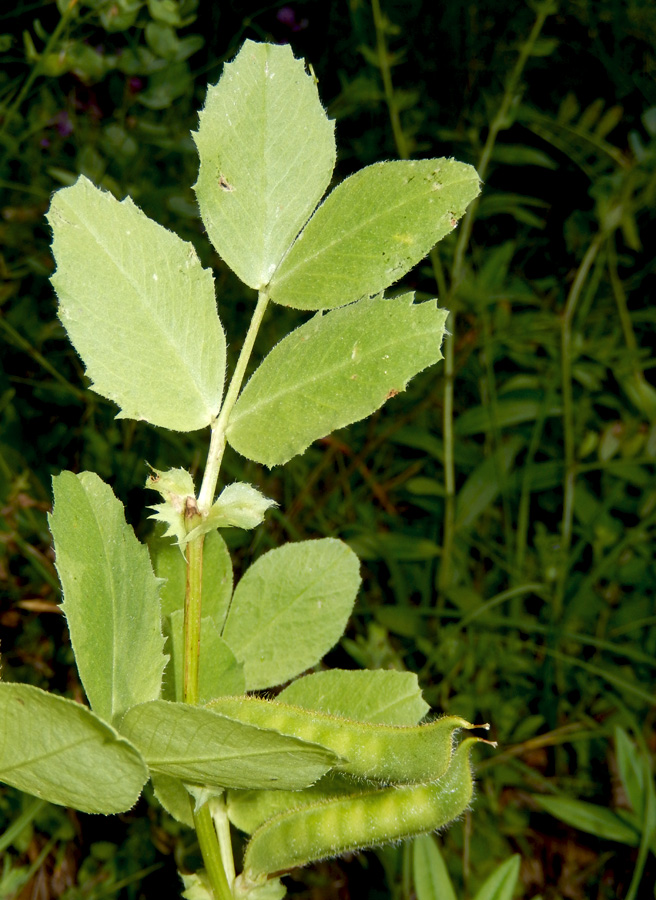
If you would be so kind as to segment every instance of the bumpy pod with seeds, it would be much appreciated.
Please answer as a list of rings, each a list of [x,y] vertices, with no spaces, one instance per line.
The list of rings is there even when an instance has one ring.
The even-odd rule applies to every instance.
[[[480,738],[470,737],[462,741],[455,753],[445,774],[436,783],[357,788],[353,794],[303,805],[275,816],[256,830],[246,848],[243,873],[237,879],[236,896],[248,897],[251,892],[272,877],[308,863],[433,831],[453,821],[466,809],[472,797],[473,785],[470,764],[470,750]]]
[[[279,702],[250,697],[221,697],[207,704],[213,711],[242,722],[269,729],[329,748],[339,755],[342,761],[335,766],[336,770],[358,778],[390,784],[406,784],[431,782],[437,780],[447,771],[453,751],[454,735],[457,730],[478,727],[457,716],[447,716],[426,724],[414,726],[398,726],[360,722]]]

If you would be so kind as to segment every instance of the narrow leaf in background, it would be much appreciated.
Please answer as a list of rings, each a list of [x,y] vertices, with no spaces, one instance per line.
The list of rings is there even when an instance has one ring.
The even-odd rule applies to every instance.
[[[390,397],[404,390],[410,378],[442,358],[441,348],[448,312],[436,307],[436,301],[413,304],[414,294],[409,293],[395,298],[366,298],[345,308],[317,315],[283,339],[269,354],[252,376],[235,405],[227,431],[228,440],[232,447],[248,458],[269,466],[282,464],[305,450],[315,440],[371,414]]]
[[[519,874],[521,857],[516,853],[498,866],[486,880],[475,896],[473,900],[511,900],[514,896]]]
[[[610,809],[573,798],[562,796],[543,796],[533,794],[533,798],[539,806],[555,817],[569,825],[600,838],[614,841],[631,846],[638,846],[640,839],[639,830],[633,827],[618,816]]]
[[[123,506],[109,487],[94,473],[63,473],[53,478],[55,504],[49,521],[54,540],[57,567],[64,593],[63,610],[66,616],[80,677],[93,710],[103,719],[113,722],[131,706],[159,697],[166,658],[163,651],[164,639],[161,632],[158,581],[152,569],[147,549],[137,540],[131,527],[126,524]]]
[[[427,254],[433,246],[454,228],[469,204],[480,193],[480,182],[476,171],[467,164],[445,159],[383,162],[364,168],[341,183],[320,206],[275,273],[270,286],[271,299],[280,304],[302,309],[325,309],[343,305],[386,288],[397,281]]]
[[[2,683],[0,689],[0,780],[47,801],[89,813],[113,814],[126,811],[135,804],[148,777],[145,763],[136,749],[87,708],[71,700],[48,693],[30,685]]]
[[[110,194],[98,189],[82,175],[73,186],[55,192],[47,218],[53,230],[53,252],[58,266],[52,280],[60,302],[59,316],[84,364],[93,390],[120,406],[119,418],[132,418],[174,430],[191,431],[206,427],[219,410],[225,373],[225,336],[217,314],[212,272],[202,268],[193,246],[148,218],[128,197],[120,203]]]
[[[246,571],[235,591],[223,635],[239,661],[243,662],[247,690],[256,690],[278,685],[296,676],[319,661],[340,638],[350,616],[360,583],[359,560],[347,545],[336,539],[326,538],[320,540],[291,543],[265,553]]]
[[[423,835],[416,838],[413,843],[413,875],[417,900],[457,900],[449,874],[435,839],[432,835]]]
[[[215,249],[243,282],[256,289],[264,287],[327,188],[335,162],[334,123],[328,119],[321,105],[314,79],[306,73],[303,61],[294,59],[290,47],[246,41],[235,60],[226,66],[218,84],[209,88],[205,107],[201,112],[198,132],[194,136],[200,158],[200,171],[195,188],[204,224]]]
[[[120,732],[140,749],[149,767],[154,771],[192,783],[228,787],[247,787],[300,789],[313,783],[330,769],[337,757],[327,749],[270,731],[234,721],[203,708],[158,700],[135,707],[128,711],[120,724]]]

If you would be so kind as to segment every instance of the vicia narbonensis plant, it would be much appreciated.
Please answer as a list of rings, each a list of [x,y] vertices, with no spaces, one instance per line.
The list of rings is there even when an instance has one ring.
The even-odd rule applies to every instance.
[[[453,229],[480,188],[472,167],[449,159],[387,162],[366,167],[341,183],[322,201],[335,165],[334,127],[320,104],[314,80],[287,47],[247,42],[209,93],[194,137],[201,160],[195,191],[206,232],[220,256],[245,284],[257,291],[257,302],[232,376],[224,391],[226,341],[217,310],[212,272],[202,268],[193,247],[145,216],[128,198],[121,202],[83,178],[55,194],[50,210],[59,316],[85,365],[93,390],[118,404],[119,415],[181,432],[210,428],[209,454],[199,492],[186,470],[151,471],[146,484],[160,495],[153,517],[167,526],[148,549],[139,543],[110,487],[92,472],[64,472],[54,479],[54,509],[50,521],[72,645],[90,708],[24,684],[1,683],[0,779],[47,800],[93,813],[113,814],[132,808],[148,778],[164,809],[197,831],[206,870],[186,880],[193,897],[275,899],[286,894],[278,876],[297,864],[434,830],[456,818],[471,800],[470,754],[477,737],[454,738],[472,725],[455,715],[419,725],[427,710],[414,674],[389,671],[323,671],[292,680],[314,666],[342,636],[360,584],[358,559],[345,543],[332,539],[300,541],[266,552],[250,566],[233,591],[230,558],[220,530],[259,526],[272,502],[246,482],[217,487],[226,442],[246,458],[270,467],[283,464],[329,432],[370,415],[420,371],[440,360],[447,313],[432,300],[415,304],[412,292],[386,298],[383,293]],[[315,313],[266,354],[244,387],[245,372],[263,317],[278,304]],[[228,821],[250,835],[242,873],[236,878]],[[274,701],[249,695],[292,681]]]

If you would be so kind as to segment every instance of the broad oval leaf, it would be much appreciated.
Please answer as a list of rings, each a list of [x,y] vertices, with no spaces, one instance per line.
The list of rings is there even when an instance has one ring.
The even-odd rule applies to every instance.
[[[416,725],[426,714],[430,708],[423,698],[416,673],[393,670],[345,670],[333,669],[311,674],[297,680],[282,691],[277,698],[280,702],[308,709],[320,710],[331,715],[371,723],[404,726]]]
[[[472,166],[449,159],[379,162],[354,174],[335,188],[315,213],[274,274],[269,289],[271,299],[280,304],[302,309],[324,309],[342,305],[382,290],[397,281],[425,256],[436,243],[453,230],[469,204],[480,193],[480,180]]]
[[[241,788],[275,788],[297,790],[312,784],[330,769],[338,757],[327,749],[270,731],[237,722],[204,708],[158,700],[134,707],[127,712],[120,724],[120,730],[142,753],[151,770],[192,783]]]
[[[392,299],[366,298],[345,308],[317,315],[284,338],[267,356],[246,385],[233,410],[227,430],[227,438],[232,447],[248,458],[269,466],[281,464],[305,450],[315,440],[371,414],[390,397],[403,390],[411,377],[442,358],[441,347],[448,312],[436,307],[436,301],[413,304],[414,294],[409,293]]]
[[[0,689],[0,780],[50,802],[90,813],[112,814],[126,811],[135,804],[148,777],[146,766],[136,748],[85,707],[68,699],[48,693],[29,685],[2,683]]]
[[[328,120],[319,100],[315,81],[306,73],[303,61],[294,58],[290,47],[246,41],[235,60],[226,66],[218,84],[209,88],[198,131],[194,136],[200,158],[200,171],[195,187],[204,224],[217,251],[243,282],[256,289],[264,287],[327,188],[335,162],[334,122]]]
[[[359,560],[347,545],[337,539],[325,538],[288,544],[267,552],[249,567],[237,586],[226,622],[223,636],[239,661],[243,663],[247,690],[258,690],[280,684],[296,676],[319,661],[339,640],[350,616],[360,583]]]
[[[58,266],[52,280],[60,302],[59,316],[84,364],[95,391],[120,406],[119,418],[132,418],[174,430],[190,431],[206,427],[219,412],[225,371],[225,337],[217,314],[212,273],[202,268],[193,246],[148,218],[129,198],[120,202],[81,176],[73,186],[55,192],[47,218],[53,230],[53,252]]]
[[[66,616],[80,677],[93,710],[104,719],[113,722],[131,706],[159,697],[166,659],[160,621],[159,585],[152,569],[147,549],[137,539],[132,529],[125,521],[123,506],[109,487],[95,473],[85,472],[78,475],[66,471],[53,478],[54,510],[49,519],[54,541],[57,567],[64,593],[63,610]]]

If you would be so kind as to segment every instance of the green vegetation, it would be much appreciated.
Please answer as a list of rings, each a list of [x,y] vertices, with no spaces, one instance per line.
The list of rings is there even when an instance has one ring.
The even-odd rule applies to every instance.
[[[213,268],[227,334],[243,335],[254,300],[205,240],[192,191],[199,160],[190,136],[206,89],[245,39],[286,41],[311,63],[340,140],[336,182],[379,160],[452,156],[475,166],[485,188],[459,227],[398,285],[421,299],[436,295],[450,313],[444,363],[423,373],[372,418],[315,444],[284,467],[265,468],[225,451],[228,480],[251,482],[280,504],[254,532],[225,531],[233,556],[242,561],[291,540],[340,536],[363,561],[364,585],[346,636],[327,661],[342,668],[397,668],[417,673],[432,708],[491,724],[500,749],[479,762],[473,810],[442,836],[296,871],[289,890],[300,896],[409,897],[639,898],[653,893],[654,809],[653,793],[655,628],[653,539],[656,522],[656,393],[652,385],[654,200],[656,193],[656,13],[643,3],[472,4],[459,0],[427,11],[418,3],[299,4],[260,11],[182,0],[60,2],[20,4],[0,15],[1,89],[0,477],[3,677],[82,699],[69,641],[56,607],[60,597],[46,522],[52,475],[64,469],[97,471],[121,499],[144,539],[145,461],[158,469],[201,467],[207,451],[205,432],[181,435],[115,417],[115,406],[87,390],[81,367],[55,315],[49,230],[43,218],[53,191],[83,175],[122,198],[128,193],[148,215],[194,243],[203,266]],[[148,796],[121,818],[76,817],[8,788],[0,793],[0,896],[12,897],[30,883],[65,898],[179,896],[176,868],[194,871],[201,862],[193,833],[160,812]],[[281,308],[264,326],[254,363],[308,315]],[[229,373],[241,348],[228,345]]]

